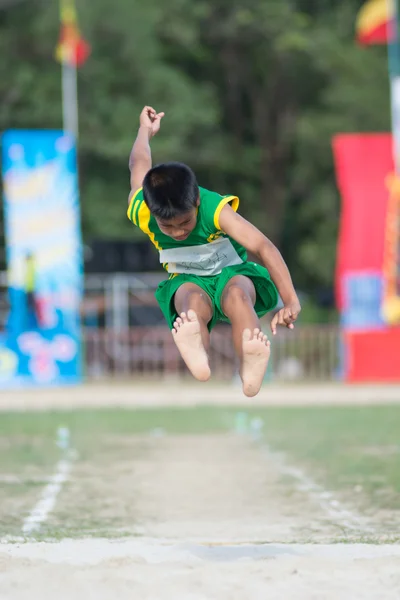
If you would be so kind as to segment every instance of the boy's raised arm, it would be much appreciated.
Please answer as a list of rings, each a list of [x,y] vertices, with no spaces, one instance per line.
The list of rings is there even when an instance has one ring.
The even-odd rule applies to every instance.
[[[142,187],[143,179],[152,166],[152,161],[150,145],[149,143],[151,138],[158,133],[164,113],[157,113],[152,107],[146,106],[143,110],[140,116],[140,125],[136,140],[131,151],[129,161],[131,191],[128,202],[129,203],[132,197],[138,189]]]
[[[292,329],[301,309],[300,303],[293,285],[289,271],[279,251],[271,241],[254,226],[238,214],[227,204],[222,210],[219,219],[220,228],[248,250],[257,256],[269,272],[271,277],[277,288],[285,307],[278,311],[272,320],[271,327],[273,334],[276,334],[277,325],[282,325]]]

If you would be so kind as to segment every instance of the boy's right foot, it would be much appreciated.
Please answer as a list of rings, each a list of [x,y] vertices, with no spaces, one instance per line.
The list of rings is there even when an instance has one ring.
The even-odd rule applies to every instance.
[[[266,335],[262,333],[259,329],[254,329],[254,333],[249,329],[245,329],[243,333],[243,350],[241,370],[241,376],[243,384],[243,391],[246,396],[252,397],[257,395],[261,387],[267,368],[270,355],[270,343]]]
[[[211,374],[207,354],[202,341],[200,325],[197,315],[193,310],[189,310],[187,314],[183,312],[174,323],[174,329],[172,329],[173,338],[184,361],[195,378],[200,381],[207,381]]]

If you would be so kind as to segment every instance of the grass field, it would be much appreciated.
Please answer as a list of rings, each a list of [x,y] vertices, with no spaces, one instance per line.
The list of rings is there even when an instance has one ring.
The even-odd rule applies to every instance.
[[[357,559],[351,571],[342,548],[336,566],[324,561],[322,544],[385,544],[395,548],[400,540],[400,405],[352,407],[281,407],[259,408],[217,407],[87,410],[2,413],[0,420],[0,570],[0,598],[24,600],[25,588],[15,593],[15,582],[29,565],[35,575],[39,562],[25,563],[32,550],[29,540],[54,542],[68,538],[80,544],[99,544],[98,539],[109,539],[114,553],[118,543],[151,544],[129,551],[154,558],[167,543],[175,550],[191,543],[191,555],[211,563],[243,557],[238,548],[248,547],[247,558],[258,559],[251,571],[259,586],[253,596],[248,589],[250,572],[244,570],[241,587],[231,579],[240,571],[227,572],[218,595],[196,594],[186,583],[176,588],[173,596],[147,590],[149,574],[145,569],[135,597],[146,598],[263,598],[262,587],[269,578],[277,584],[276,598],[287,597],[291,588],[280,589],[279,577],[286,581],[287,572],[266,562],[272,545],[279,554],[279,544],[317,544],[321,565],[302,562],[296,549],[296,566],[290,573],[304,570],[304,585],[316,577],[315,573],[338,571],[355,587],[382,568],[378,581],[388,586],[386,598],[400,598],[400,558],[390,557],[391,563],[375,557],[373,566]],[[332,594],[308,595],[298,587],[295,598],[375,598],[371,595],[345,595],[342,588],[333,586]],[[121,576],[128,557],[118,560],[112,553],[107,564],[104,546],[103,568],[118,567]],[[59,427],[67,428],[71,437],[68,450],[62,449],[56,444]],[[175,565],[169,575],[179,577],[187,557],[165,558]],[[64,552],[64,557],[94,553],[95,546],[81,546]],[[37,509],[42,516],[31,530],[25,526]],[[224,567],[219,573],[204,570],[202,577],[222,577]],[[40,582],[50,577],[41,561]],[[226,551],[218,557],[205,554],[220,547]],[[67,464],[69,473],[60,479],[60,469]],[[165,570],[157,571],[161,587]],[[9,552],[22,552],[10,562]],[[40,559],[52,561],[56,553]],[[133,562],[138,576],[137,555]]]
[[[104,495],[105,480],[113,476],[116,467],[126,466],[127,478],[134,477],[135,462],[161,445],[165,436],[181,437],[199,436],[206,440],[208,435],[223,434],[235,431],[238,409],[204,407],[186,409],[112,410],[36,413],[5,413],[0,418],[0,533],[2,537],[20,535],[23,520],[62,454],[56,443],[57,430],[61,426],[69,428],[72,446],[79,455],[74,462],[72,481],[66,483],[54,512],[36,536],[58,538],[62,535],[114,535],[115,530],[128,534],[132,531],[124,520],[125,512],[104,514],[107,503],[113,506],[113,490]],[[338,498],[352,508],[378,521],[372,539],[396,539],[400,534],[400,526],[396,527],[400,519],[400,406],[376,407],[294,408],[246,410],[246,421],[250,431],[252,419],[261,418],[263,425],[258,443],[261,452],[264,443],[275,452],[284,452],[286,461],[302,469],[324,488],[335,492]],[[117,487],[118,499],[125,493],[122,485]],[[77,510],[80,499],[85,502],[85,511]],[[288,491],[293,483],[283,474]],[[86,501],[92,493],[94,501],[86,505]],[[130,520],[138,518],[132,509]],[[360,531],[363,540],[371,536]]]

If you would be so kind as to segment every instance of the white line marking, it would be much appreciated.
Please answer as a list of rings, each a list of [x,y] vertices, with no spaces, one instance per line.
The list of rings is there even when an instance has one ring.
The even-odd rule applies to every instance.
[[[28,516],[24,521],[22,529],[23,534],[28,535],[40,529],[41,524],[45,522],[54,508],[58,496],[61,490],[63,485],[67,480],[69,476],[74,458],[76,458],[76,453],[70,448],[65,454],[64,458],[59,461],[57,465],[55,474],[49,478],[49,482],[43,490],[41,497]]]
[[[58,495],[70,472],[72,465],[71,459],[64,459],[58,462],[55,474],[50,478],[50,482],[43,490],[41,498],[24,521],[22,530],[24,534],[29,534],[39,529],[42,523],[46,521],[48,516],[53,509]]]
[[[375,533],[375,530],[361,516],[350,510],[340,503],[332,492],[327,490],[321,485],[317,483],[300,468],[289,463],[285,453],[273,450],[265,441],[265,437],[263,431],[263,420],[259,418],[253,418],[250,422],[246,413],[236,413],[236,433],[249,435],[254,442],[258,444],[269,461],[273,463],[280,474],[288,476],[297,482],[296,489],[301,492],[306,493],[312,500],[318,504],[321,508],[337,526],[364,533]]]
[[[318,484],[301,469],[288,464],[285,454],[273,450],[267,445],[263,443],[261,447],[269,460],[275,464],[278,470],[282,475],[286,475],[297,481],[296,489],[307,494],[326,512],[331,520],[341,527],[359,531],[361,528],[365,533],[367,528],[364,518],[344,507],[335,497],[333,493],[327,490]]]

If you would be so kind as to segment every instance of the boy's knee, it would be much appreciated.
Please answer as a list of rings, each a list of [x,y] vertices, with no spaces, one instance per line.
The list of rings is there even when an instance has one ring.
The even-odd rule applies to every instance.
[[[239,284],[234,283],[227,286],[223,293],[222,298],[222,306],[224,309],[233,306],[241,305],[244,303],[249,303],[253,306],[254,302],[249,291]]]
[[[206,310],[211,310],[211,302],[206,292],[197,286],[183,285],[177,291],[175,295],[175,307],[178,313],[186,312],[189,308],[202,313]]]
[[[196,288],[189,286],[182,285],[177,291],[175,295],[175,300],[179,302],[184,302],[190,299],[193,301],[206,299],[207,295],[200,287]]]

